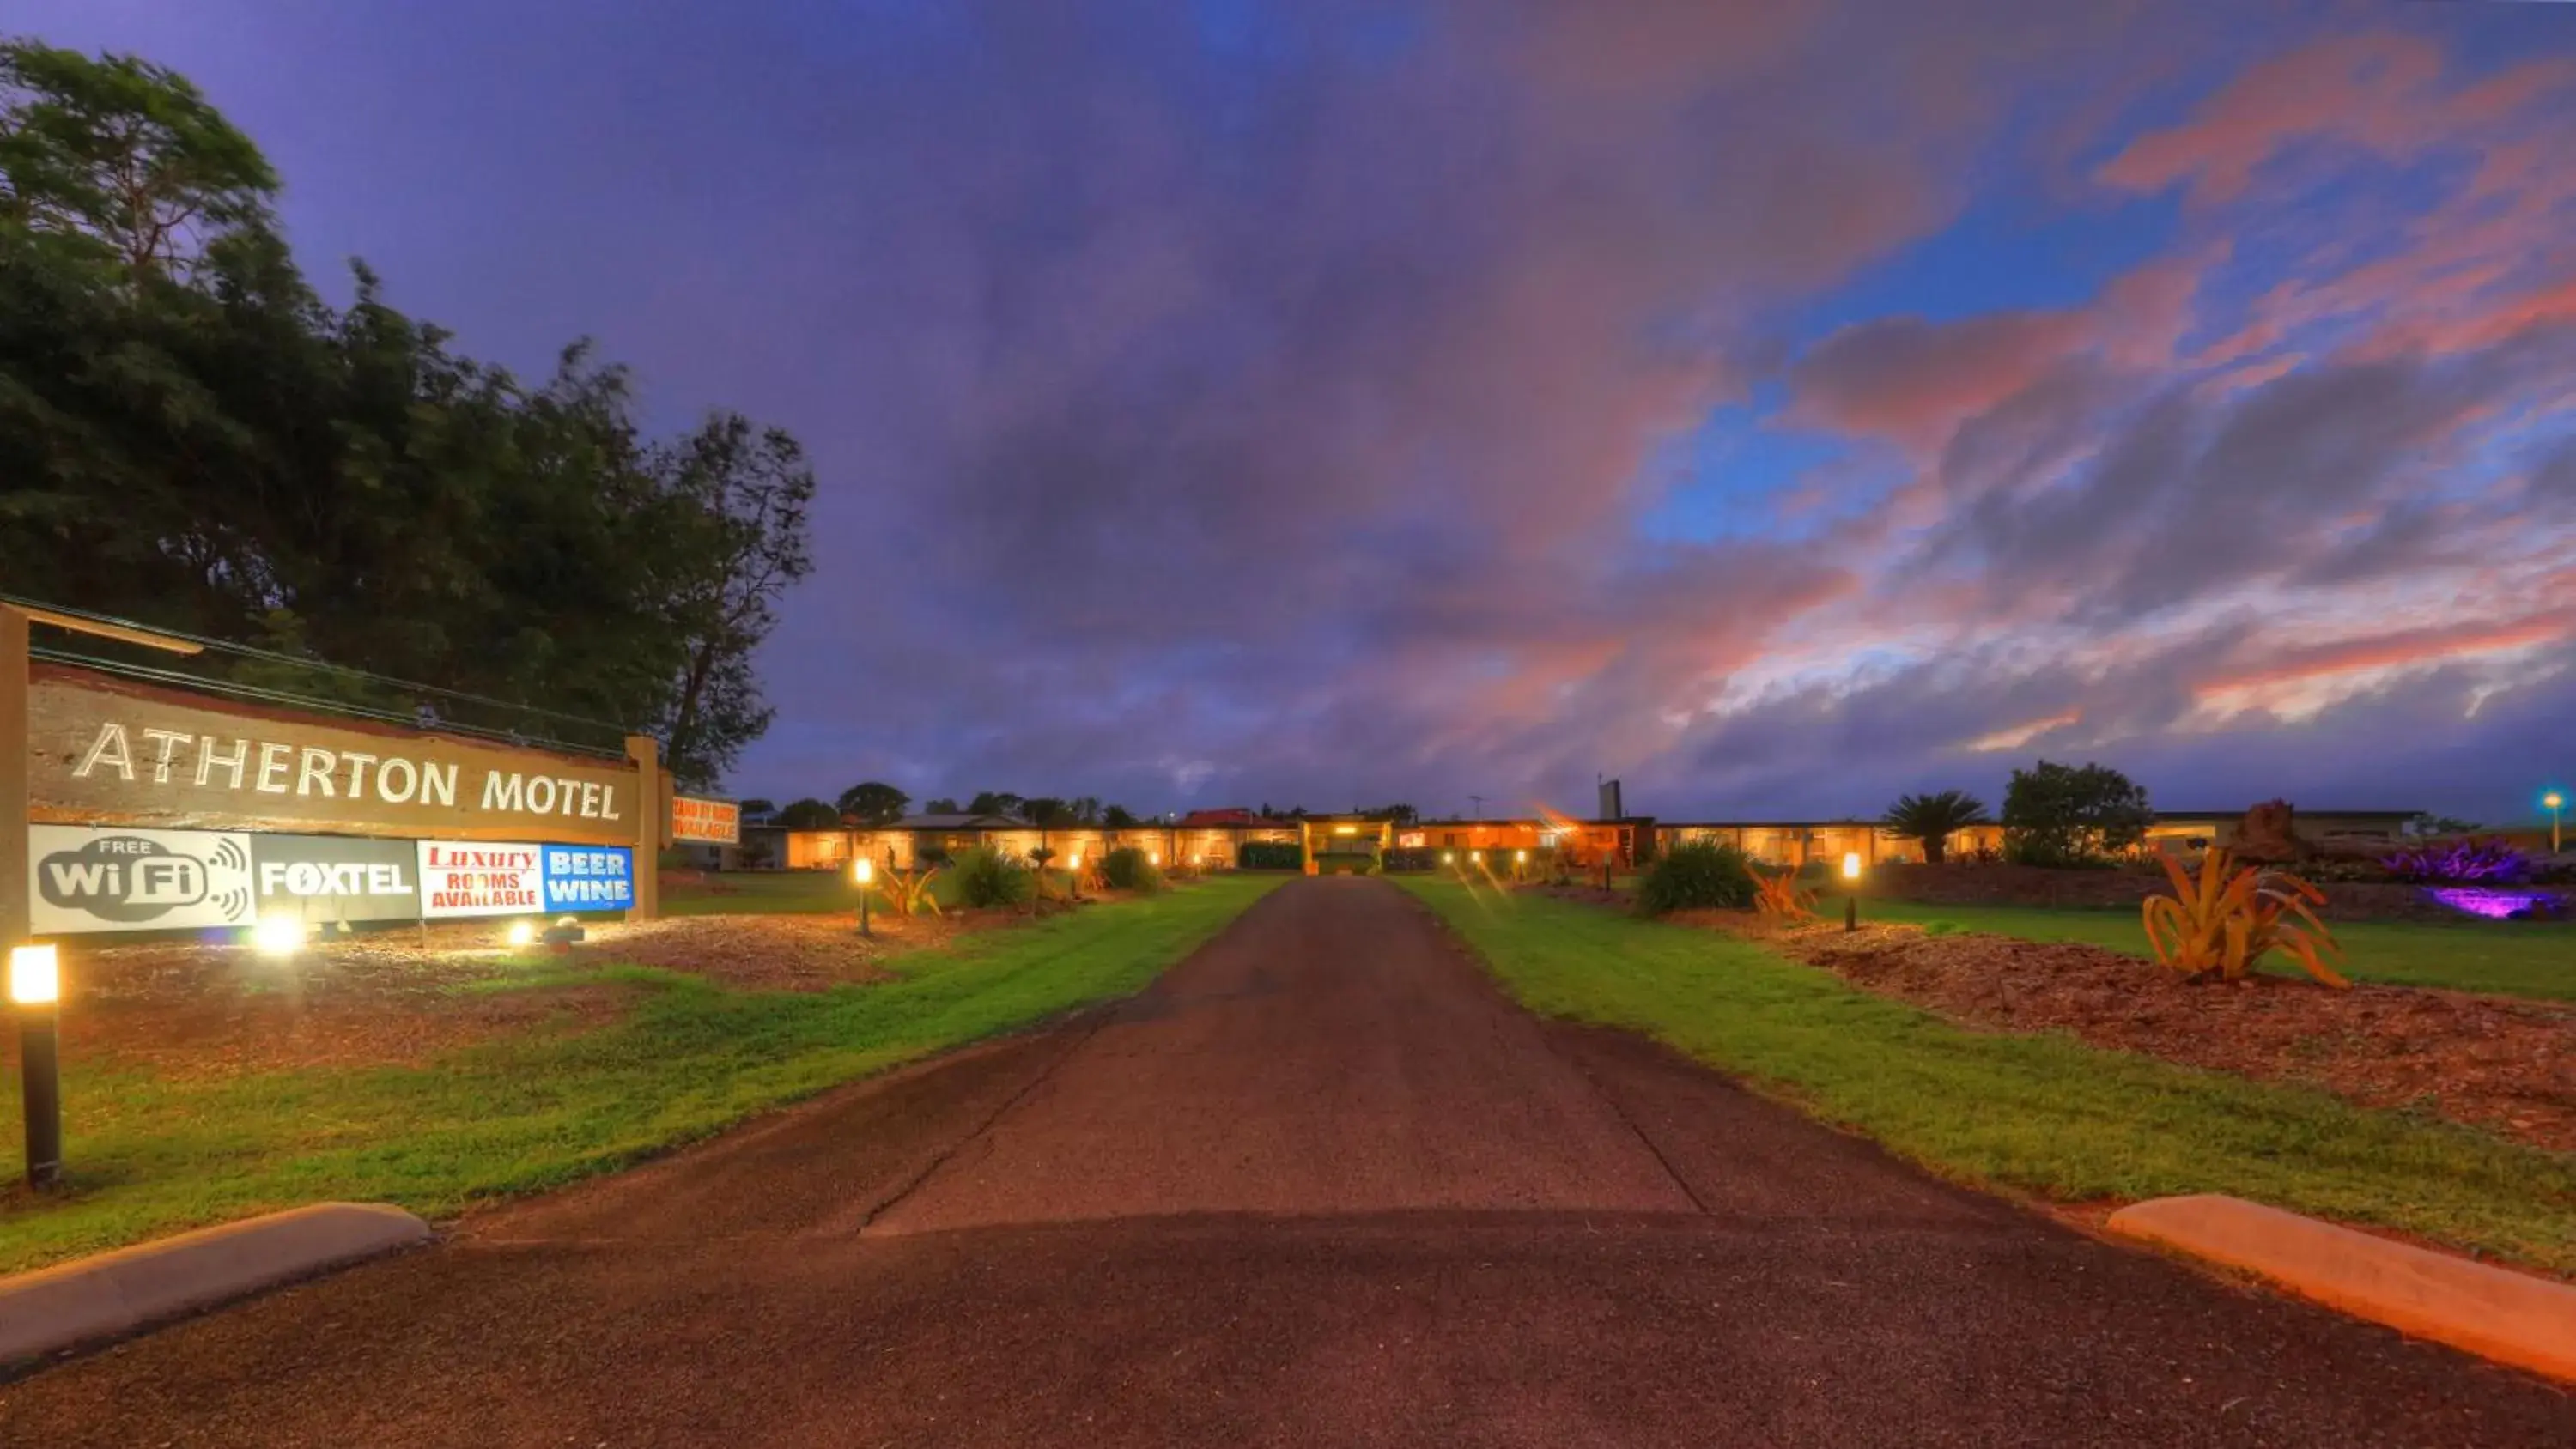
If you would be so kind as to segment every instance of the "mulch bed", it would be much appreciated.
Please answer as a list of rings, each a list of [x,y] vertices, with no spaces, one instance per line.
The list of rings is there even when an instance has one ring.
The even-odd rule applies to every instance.
[[[1975,932],[1928,936],[1918,926],[1879,924],[1846,934],[1835,921],[1788,928],[1748,912],[1680,912],[1669,919],[1757,939],[1859,986],[1975,1027],[2016,1032],[2065,1031],[2092,1045],[2255,1078],[2305,1083],[2368,1106],[2427,1111],[2556,1151],[2576,1151],[2576,1007],[2440,990],[2359,983],[2346,992],[2303,980],[2261,977],[2234,984],[2192,984],[2150,962],[2085,944],[2032,942]]]
[[[1936,866],[1908,863],[1887,863],[1871,868],[1866,894],[1925,904],[2136,909],[2148,896],[2170,892],[2168,877],[2158,868],[2058,869],[2005,864],[1952,863]],[[2320,886],[2328,898],[2318,912],[2328,920],[2391,920],[2460,923],[2470,918],[2435,899],[2424,887],[2391,882],[2325,881]],[[2540,887],[2562,896],[2572,894],[2566,887]],[[2570,930],[2570,951],[2576,951],[2576,930]]]

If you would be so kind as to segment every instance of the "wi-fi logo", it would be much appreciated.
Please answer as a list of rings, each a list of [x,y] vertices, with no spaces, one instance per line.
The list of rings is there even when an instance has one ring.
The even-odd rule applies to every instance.
[[[237,840],[228,836],[219,840],[213,855],[213,862],[234,872],[247,872],[249,868],[248,854]],[[229,898],[232,893],[226,893],[223,898]]]
[[[251,893],[247,887],[216,892],[211,899],[227,919],[239,918],[248,919]]]

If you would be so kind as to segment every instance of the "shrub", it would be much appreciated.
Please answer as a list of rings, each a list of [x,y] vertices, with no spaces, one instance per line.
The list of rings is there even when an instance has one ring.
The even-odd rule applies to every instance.
[[[1022,905],[1036,895],[1035,875],[1030,869],[990,848],[980,846],[958,857],[953,867],[959,901],[973,908]]]
[[[2316,980],[2344,989],[2351,984],[2331,967],[2328,958],[2339,957],[2341,949],[2311,907],[2324,901],[2324,893],[2297,877],[2248,866],[2237,869],[2228,850],[2214,847],[2205,855],[2196,878],[2171,856],[2163,860],[2174,893],[2149,897],[2142,906],[2142,922],[2158,963],[2196,980],[2213,976],[2230,981],[2241,979],[2275,948],[2294,959]]]
[[[1121,847],[1109,851],[1101,861],[1101,871],[1107,885],[1116,889],[1141,892],[1152,892],[1162,890],[1166,884],[1163,872],[1149,858],[1145,850],[1135,847]]]
[[[1293,842],[1246,841],[1238,849],[1238,867],[1247,870],[1300,870],[1304,864],[1304,853],[1301,846]]]
[[[1640,915],[1657,916],[1681,909],[1706,908],[1741,909],[1752,905],[1756,892],[1755,874],[1745,853],[1730,844],[1696,842],[1676,846],[1662,854],[1645,872],[1636,891],[1636,909]]]
[[[1437,868],[1441,851],[1430,847],[1394,847],[1382,853],[1382,868],[1389,873],[1411,873],[1428,872]]]
[[[2384,857],[2381,863],[2399,879],[2414,882],[2466,882],[2499,883],[2521,880],[2531,872],[2530,858],[2500,837],[2434,843],[2402,849]]]

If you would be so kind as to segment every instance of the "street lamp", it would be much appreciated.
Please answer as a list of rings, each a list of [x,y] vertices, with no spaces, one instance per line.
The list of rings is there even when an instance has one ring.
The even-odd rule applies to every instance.
[[[1846,908],[1845,931],[1850,932],[1857,930],[1857,888],[1862,869],[1862,856],[1856,852],[1845,852],[1842,862],[1842,874],[1846,884]]]
[[[852,876],[859,893],[859,931],[862,936],[872,936],[870,917],[870,900],[873,877],[873,860],[865,855],[861,855],[853,861]]]
[[[2543,796],[2542,803],[2549,810],[2551,817],[2551,851],[2553,855],[2559,854],[2562,848],[2561,823],[2561,811],[2565,802],[2564,797],[2560,792],[2553,790]]]
[[[19,1017],[27,1181],[32,1188],[47,1189],[59,1179],[62,1158],[57,1024],[60,987],[57,948],[49,943],[13,947],[9,955],[8,996]]]

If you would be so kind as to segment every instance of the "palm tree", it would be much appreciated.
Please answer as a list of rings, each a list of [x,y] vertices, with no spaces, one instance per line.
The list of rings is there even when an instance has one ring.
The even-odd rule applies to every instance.
[[[1898,834],[1922,841],[1926,862],[1939,865],[1944,860],[1948,836],[1963,828],[1990,822],[1984,803],[1966,792],[1953,789],[1925,796],[1903,795],[1887,810],[1880,823]]]

